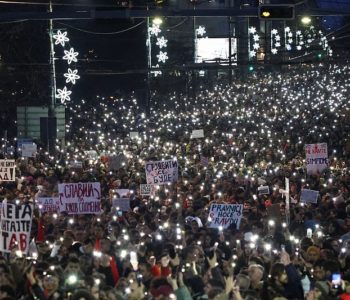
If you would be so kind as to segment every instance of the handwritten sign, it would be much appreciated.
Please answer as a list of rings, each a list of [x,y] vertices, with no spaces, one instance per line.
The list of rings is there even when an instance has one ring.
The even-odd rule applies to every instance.
[[[243,214],[243,204],[219,204],[213,203],[210,207],[208,222],[208,227],[213,228],[217,228],[221,227],[225,229],[233,225],[234,225],[237,230],[240,226],[240,222]]]
[[[305,147],[306,158],[307,168],[307,173],[310,175],[320,174],[324,170],[328,167],[328,153],[327,144],[325,143],[319,143],[317,144],[306,144]]]
[[[154,184],[163,185],[169,183],[176,182],[178,178],[178,163],[176,159],[170,159],[172,160],[157,161],[151,162],[147,162],[145,166],[147,184]]]
[[[60,208],[59,198],[55,197],[39,197],[36,201],[40,211],[42,212],[40,213],[50,213],[59,212]]]
[[[270,193],[269,186],[262,186],[258,187],[258,195],[269,195]]]
[[[70,183],[58,184],[59,199],[61,212],[66,212],[69,214],[100,214],[100,198],[101,194],[99,182],[88,182],[86,183]]]
[[[9,160],[1,159],[0,162],[0,181],[15,181],[15,160]]]
[[[23,252],[23,253],[27,253],[29,247],[33,213],[33,206],[30,204],[17,205],[8,203],[7,201],[4,201],[1,208],[0,217],[0,252],[10,253],[12,249],[17,249]]]

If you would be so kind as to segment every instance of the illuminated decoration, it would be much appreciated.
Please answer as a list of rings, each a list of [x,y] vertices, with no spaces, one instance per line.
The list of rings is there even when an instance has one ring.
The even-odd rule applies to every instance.
[[[55,96],[60,99],[61,99],[61,103],[64,104],[66,102],[71,100],[70,96],[72,93],[72,91],[68,90],[66,86],[62,89],[57,89],[57,93],[59,93]]]
[[[55,40],[55,45],[61,44],[62,47],[64,47],[66,42],[70,41],[69,40],[69,38],[67,36],[67,32],[62,32],[59,30],[58,29],[57,34],[53,35],[53,37]]]
[[[74,48],[69,46],[69,50],[64,49],[66,43],[69,44],[69,39],[66,32],[61,32],[59,29],[56,34],[52,35],[55,40],[55,45],[61,45],[63,48],[64,55],[62,58],[69,66],[73,61],[74,63],[78,62],[77,56],[78,58],[79,53],[74,50]],[[59,100],[62,105],[71,100],[71,96],[72,92],[70,87],[64,86],[64,89],[56,89],[56,96]],[[67,72],[64,73],[65,82],[66,84],[71,83],[72,86],[76,84],[76,81],[80,79],[77,69],[72,69],[68,67]]]
[[[299,29],[297,32],[296,30],[296,48],[298,51],[302,50],[302,46],[304,45],[303,36],[303,35]]]
[[[260,38],[255,27],[251,27],[248,29],[249,37],[249,58],[251,59],[255,57],[256,57],[258,49],[260,48],[260,42],[259,44]]]
[[[161,33],[160,25],[158,24],[154,24],[153,22],[152,27],[149,28],[149,31],[150,35],[158,36],[159,33]]]
[[[156,45],[158,45],[161,50],[163,47],[167,47],[167,44],[168,40],[166,40],[163,36],[159,38],[157,38],[157,42]]]
[[[74,51],[74,48],[70,48],[70,50],[69,51],[65,50],[64,51],[65,55],[63,57],[64,60],[67,60],[68,64],[71,64],[73,62],[77,62],[77,57],[79,53]]]
[[[155,76],[153,77],[157,77],[161,75],[162,75],[162,71],[158,70],[155,70],[150,72]],[[159,64],[158,64],[154,66],[152,67],[154,68],[159,68]]]
[[[199,37],[204,37],[205,33],[206,35],[206,30],[204,26],[198,26],[200,27],[196,29],[196,32]]]
[[[305,32],[306,42],[305,47],[308,48],[310,47],[313,42],[316,38],[316,32],[314,26],[310,26],[310,28]]]
[[[290,31],[290,27],[285,27],[285,49],[288,51],[292,50],[293,36],[293,34],[291,30]]]
[[[157,54],[158,62],[162,62],[165,63],[168,58],[167,53],[168,52],[164,52],[160,51],[158,55]]]
[[[271,32],[271,53],[275,55],[276,54],[278,53],[278,48],[282,47],[281,46],[281,38],[279,34],[277,29],[272,29]]]
[[[80,77],[78,74],[77,76],[78,70],[74,69],[76,70],[70,70],[72,69],[68,68],[68,73],[66,73],[65,72],[64,77],[68,78],[66,79],[66,83],[67,83],[71,82],[73,85],[77,82],[75,81],[81,78]]]
[[[152,48],[152,36],[156,37],[156,41],[155,44],[159,49],[159,53],[156,55],[158,64],[154,67],[158,68],[160,67],[159,63],[164,63],[168,60],[168,56],[166,51],[162,51],[161,49],[166,49],[167,47],[168,40],[163,36],[158,37],[158,36],[162,31],[161,27],[159,26],[163,23],[161,22],[153,22],[152,26],[148,28],[149,36],[149,40],[147,41],[148,45],[148,47]],[[154,71],[149,72],[155,76],[153,77],[157,77],[161,75],[162,75],[162,71],[158,70]],[[153,40],[155,40],[154,37]]]

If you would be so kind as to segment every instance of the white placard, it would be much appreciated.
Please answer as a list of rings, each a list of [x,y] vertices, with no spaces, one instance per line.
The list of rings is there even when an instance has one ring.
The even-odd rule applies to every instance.
[[[12,160],[0,159],[0,182],[3,181],[15,181],[15,168],[16,168],[15,164],[15,160]]]
[[[319,191],[307,189],[302,189],[301,192],[300,198],[300,202],[306,203],[310,203],[317,204],[317,202],[319,195]]]
[[[171,159],[169,160],[149,162],[146,163],[145,168],[147,184],[152,184],[163,185],[169,183],[176,182],[178,178],[178,163],[177,159]]]
[[[200,138],[204,138],[204,130],[202,129],[198,130],[192,130],[191,139]]]
[[[17,249],[21,251],[26,254],[28,251],[30,240],[30,235],[32,223],[33,211],[33,206],[30,204],[25,204],[21,205],[11,204],[6,201],[5,200],[2,204],[0,216],[0,252],[10,253],[12,249]]]
[[[113,208],[114,206],[117,210],[124,211],[129,211],[130,209],[130,199],[126,198],[116,198],[118,199],[113,199],[112,202]]]
[[[42,212],[40,213],[53,213],[58,212],[60,211],[60,207],[59,198],[57,197],[39,197],[36,201],[40,211]]]
[[[208,220],[208,228],[217,228],[222,227],[223,230],[234,224],[237,229],[239,229],[240,223],[243,213],[243,204],[221,204],[213,203],[210,207],[209,215]]]
[[[319,143],[317,144],[306,144],[305,147],[306,158],[307,170],[307,174],[312,175],[314,175],[321,174],[323,170],[325,170],[328,166],[328,153],[327,144],[325,143]]]
[[[22,144],[22,148],[21,154],[22,152],[22,157],[35,157],[37,152],[37,145],[34,143],[26,143]]]
[[[61,212],[66,212],[69,214],[100,214],[100,196],[101,198],[100,183],[98,182],[87,182],[85,183],[70,183],[58,184],[59,199]]]

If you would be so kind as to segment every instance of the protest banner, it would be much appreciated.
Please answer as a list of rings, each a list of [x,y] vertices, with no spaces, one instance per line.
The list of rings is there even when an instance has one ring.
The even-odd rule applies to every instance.
[[[270,191],[269,186],[259,186],[258,189],[258,195],[269,195],[270,193]]]
[[[69,214],[100,214],[100,197],[101,193],[100,188],[100,182],[87,182],[85,183],[70,183],[58,184],[59,199],[60,209],[61,212],[66,212]]]
[[[37,145],[34,143],[25,143],[23,144],[22,145],[22,157],[35,157],[37,152]]]
[[[328,167],[328,153],[327,144],[325,143],[319,143],[317,144],[306,144],[305,147],[306,158],[307,170],[307,174],[311,175],[315,175],[319,174]]]
[[[41,213],[50,213],[59,212],[60,208],[59,202],[59,198],[57,197],[39,197],[36,201],[37,204]]]
[[[117,209],[117,210],[124,211],[129,211],[130,209],[130,199],[128,198],[115,198],[117,199],[113,199],[112,202],[113,207]]]
[[[12,160],[0,159],[0,181],[15,181],[15,160]]]
[[[74,169],[82,169],[83,167],[83,163],[80,161],[71,161],[69,165],[69,168]]]
[[[207,167],[209,164],[209,158],[202,155],[200,157],[200,161],[203,166]]]
[[[22,151],[23,145],[26,144],[32,144],[33,142],[34,141],[30,138],[18,138],[17,143],[17,149],[18,151]]]
[[[140,184],[140,194],[144,196],[151,196],[153,194],[155,186],[151,184]]]
[[[130,138],[133,139],[138,139],[139,137],[139,133],[137,132],[130,132],[129,135]]]
[[[213,203],[210,207],[209,215],[208,220],[208,228],[219,228],[220,226],[225,229],[233,225],[239,230],[240,223],[243,213],[243,204],[221,204]]]
[[[0,252],[10,253],[12,249],[17,249],[23,252],[23,253],[27,253],[30,241],[30,235],[32,223],[33,211],[33,206],[30,204],[25,204],[21,205],[11,204],[6,201],[5,200],[2,204],[0,215]]]
[[[204,130],[202,129],[198,129],[200,130],[192,130],[191,139],[200,138],[204,138]]]
[[[319,191],[307,189],[302,189],[301,192],[300,198],[300,202],[306,203],[310,203],[317,204],[318,197],[319,195]]]
[[[176,159],[171,159],[169,160],[161,161],[147,162],[145,166],[146,178],[147,184],[156,184],[161,185],[169,183],[176,182],[178,178],[178,163]]]

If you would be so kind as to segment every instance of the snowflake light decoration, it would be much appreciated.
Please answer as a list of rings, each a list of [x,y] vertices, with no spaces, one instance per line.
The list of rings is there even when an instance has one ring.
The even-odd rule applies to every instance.
[[[55,45],[61,44],[62,47],[64,47],[66,42],[70,41],[69,40],[69,38],[67,36],[67,32],[62,32],[59,30],[58,29],[57,34],[53,35],[53,37],[55,40]]]
[[[167,59],[168,59],[167,52],[163,52],[161,50],[157,56],[158,60],[158,62],[163,62],[164,64]]]
[[[271,32],[271,53],[275,55],[276,54],[278,53],[278,48],[281,47],[281,38],[279,34],[277,29],[272,29]]]
[[[200,27],[196,29],[196,32],[199,37],[203,37],[206,33],[206,30],[204,26],[198,26]]]
[[[78,62],[77,56],[80,54],[73,49],[75,48],[70,47],[69,43],[69,39],[66,32],[61,32],[59,29],[56,34],[52,36],[55,40],[55,45],[60,45],[64,48],[67,42],[70,49],[68,50],[64,49],[64,54],[63,59],[69,66],[73,62]],[[64,89],[56,89],[56,99],[60,99],[60,103],[63,104],[71,100],[71,96],[72,92],[71,89],[64,85]],[[81,78],[78,74],[78,70],[74,69],[68,68],[64,74],[65,82],[72,85],[76,84],[76,81]]]
[[[157,38],[157,42],[156,45],[158,45],[161,50],[164,46],[165,49],[167,46],[167,44],[168,40],[166,40],[163,36],[159,38]]]
[[[250,60],[251,59],[255,57],[256,57],[258,49],[260,48],[260,44],[259,42],[260,38],[255,27],[251,27],[248,29],[249,37],[249,52],[248,52]]]
[[[304,44],[303,40],[303,36],[301,31],[299,30],[297,31],[296,32],[296,48],[298,51],[302,50],[302,45]]]
[[[158,36],[158,35],[161,31],[160,26],[156,24],[152,24],[152,27],[149,28],[149,32],[151,35]]]
[[[68,90],[66,86],[62,89],[57,89],[58,94],[55,96],[60,99],[61,99],[61,103],[64,104],[66,102],[71,100],[70,97],[70,96],[72,93],[72,91]]]
[[[63,57],[64,60],[67,60],[68,64],[71,64],[73,62],[77,62],[77,57],[79,53],[78,52],[74,52],[74,48],[70,48],[70,50],[69,51],[65,50],[64,51],[65,55]]]
[[[66,73],[65,72],[64,77],[66,77],[66,83],[67,83],[71,82],[73,85],[76,84],[76,80],[80,79],[80,76],[76,73],[78,73],[78,70],[77,69],[73,70],[72,71],[69,67],[68,69],[68,73]]]

